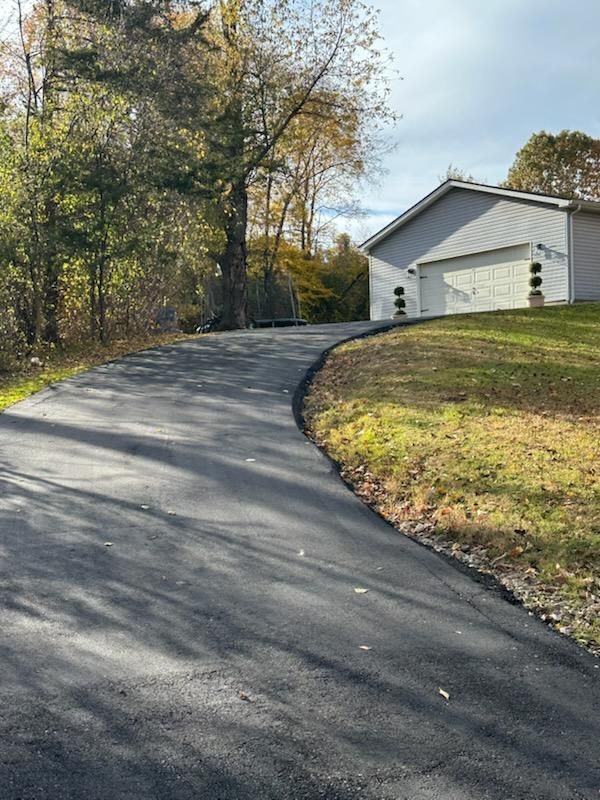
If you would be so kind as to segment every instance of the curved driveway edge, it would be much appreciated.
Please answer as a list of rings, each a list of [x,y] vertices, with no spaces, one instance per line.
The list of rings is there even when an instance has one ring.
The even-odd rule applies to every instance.
[[[570,800],[598,798],[600,790],[600,710],[597,661],[531,617],[384,523],[347,490],[326,458],[298,431],[290,403],[300,378],[328,346],[371,329],[369,322],[212,336],[144,352],[76,376],[0,414],[0,796],[2,800],[215,799],[444,800]]]

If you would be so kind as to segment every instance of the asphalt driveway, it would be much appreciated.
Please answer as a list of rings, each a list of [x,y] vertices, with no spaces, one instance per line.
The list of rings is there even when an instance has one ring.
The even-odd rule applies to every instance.
[[[296,428],[291,397],[304,372],[326,347],[369,326],[354,324],[228,334],[149,351],[94,370],[45,391],[0,415],[0,800],[317,800],[485,800],[571,800],[600,798],[600,662],[433,553],[402,537],[363,506],[341,483],[328,462]]]

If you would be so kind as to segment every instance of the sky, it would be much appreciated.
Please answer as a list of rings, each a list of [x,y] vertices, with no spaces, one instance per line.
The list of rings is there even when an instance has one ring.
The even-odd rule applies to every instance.
[[[394,56],[394,67],[402,78],[393,78],[391,104],[402,118],[390,134],[397,147],[385,160],[386,175],[360,192],[366,217],[346,225],[357,241],[364,240],[436,187],[450,163],[481,181],[494,184],[504,180],[516,153],[534,131],[578,129],[600,138],[600,0],[385,0],[370,0],[379,10],[384,43]]]

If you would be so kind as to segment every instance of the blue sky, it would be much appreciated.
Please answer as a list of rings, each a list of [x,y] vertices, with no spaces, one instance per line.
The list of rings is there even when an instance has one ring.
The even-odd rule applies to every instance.
[[[555,132],[565,128],[580,129],[600,138],[600,0],[386,0],[371,0],[380,11],[385,43],[394,56],[395,66],[404,80],[393,80],[392,105],[403,117],[392,134],[398,148],[384,161],[388,174],[361,194],[363,206],[369,211],[366,218],[348,226],[357,240],[366,238],[434,188],[450,163],[491,184],[504,179],[515,154],[534,131],[544,129]]]

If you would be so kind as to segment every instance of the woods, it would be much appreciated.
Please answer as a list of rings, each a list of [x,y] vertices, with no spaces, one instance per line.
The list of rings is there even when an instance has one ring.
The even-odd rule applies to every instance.
[[[366,312],[366,267],[348,237],[339,238],[336,220],[357,213],[356,189],[367,174],[376,174],[385,145],[381,130],[394,119],[387,102],[386,56],[379,48],[376,14],[359,0],[223,0],[216,2],[171,2],[164,0],[44,0],[31,4],[16,0],[0,48],[0,368],[5,370],[38,347],[64,348],[89,341],[106,342],[151,331],[161,306],[174,306],[190,329],[208,313],[219,313],[223,329],[245,327],[253,317],[279,314],[285,296],[311,320],[325,321]]]

